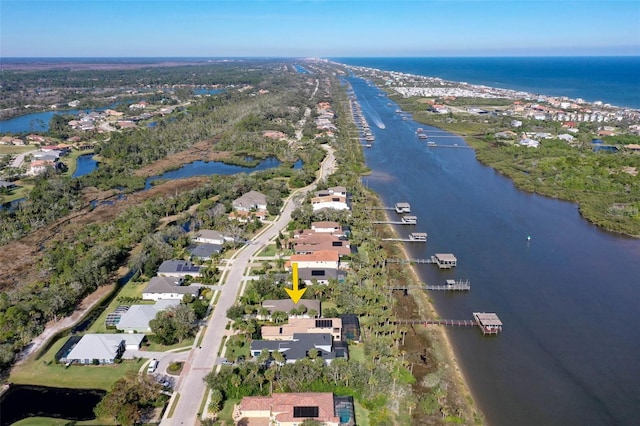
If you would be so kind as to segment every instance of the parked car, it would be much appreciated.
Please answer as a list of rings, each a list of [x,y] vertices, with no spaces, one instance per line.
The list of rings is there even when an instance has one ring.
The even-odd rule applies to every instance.
[[[151,374],[155,372],[157,368],[159,363],[158,360],[154,359],[153,358],[148,366],[147,373],[147,374]]]

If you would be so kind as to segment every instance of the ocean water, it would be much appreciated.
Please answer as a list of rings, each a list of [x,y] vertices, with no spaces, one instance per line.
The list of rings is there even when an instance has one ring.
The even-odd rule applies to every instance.
[[[640,108],[640,56],[626,57],[497,57],[483,58],[477,57],[453,58],[330,58],[334,61],[345,64],[440,78],[452,81],[463,81],[468,83],[524,91],[536,94],[555,96],[564,96],[575,99],[580,98],[590,102],[599,101],[622,107]]]

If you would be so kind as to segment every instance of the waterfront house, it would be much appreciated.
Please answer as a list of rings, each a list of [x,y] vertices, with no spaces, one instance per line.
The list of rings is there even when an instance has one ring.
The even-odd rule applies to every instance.
[[[266,325],[261,327],[261,333],[263,340],[293,340],[294,334],[301,333],[323,333],[332,334],[333,340],[338,341],[342,339],[342,320],[339,318],[290,318],[287,324],[277,325]]]
[[[311,226],[311,230],[317,233],[327,233],[338,236],[342,236],[344,235],[342,227],[338,222],[330,221],[320,221],[316,222],[312,222]]]
[[[143,289],[142,296],[143,300],[156,300],[154,301],[171,299],[176,300],[182,300],[186,293],[195,297],[199,296],[199,288],[195,286],[184,286],[179,284],[182,282],[174,277],[164,277],[158,276],[152,278],[147,286]]]
[[[306,233],[290,240],[290,246],[294,251],[295,254],[311,254],[321,250],[332,250],[337,252],[341,256],[346,256],[351,255],[352,251],[348,240],[330,234],[316,233]]]
[[[166,260],[159,266],[158,271],[159,276],[169,277],[184,278],[187,276],[196,277],[200,277],[200,267],[194,265],[189,261],[181,260],[177,260]]]
[[[293,263],[297,263],[299,268],[327,268],[338,269],[340,265],[340,261],[338,252],[334,250],[318,250],[311,254],[306,254],[292,255],[286,266],[288,267]]]
[[[318,357],[323,359],[328,366],[336,358],[348,359],[348,353],[347,345],[340,341],[334,341],[331,333],[295,333],[290,340],[252,340],[250,347],[250,352],[253,357],[258,357],[264,349],[271,353],[278,351],[285,356],[285,363],[294,363],[309,356],[309,352],[315,349],[317,351]]]
[[[239,404],[234,407],[233,418],[236,425],[260,425],[287,426],[300,425],[307,419],[312,419],[326,426],[341,426],[340,417],[336,415],[336,403],[332,393],[319,393],[307,392],[305,393],[274,393],[270,396],[253,396],[243,397]]]
[[[322,195],[311,198],[313,212],[318,211],[323,209],[348,210],[350,209],[347,198],[343,196],[339,195]]]

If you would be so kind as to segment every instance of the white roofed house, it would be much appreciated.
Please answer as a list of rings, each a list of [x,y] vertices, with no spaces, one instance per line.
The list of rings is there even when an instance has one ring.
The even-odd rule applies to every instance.
[[[312,208],[314,212],[317,211],[328,208],[338,210],[349,210],[350,208],[348,199],[345,195],[328,193],[325,191],[317,191],[316,196],[311,199]]]
[[[61,362],[84,364],[92,364],[96,362],[100,364],[113,364],[115,360],[121,357],[125,350],[125,340],[122,335],[114,334],[85,334],[69,352],[66,356],[60,359]]]
[[[318,222],[312,222],[311,226],[311,230],[317,233],[329,233],[335,235],[343,235],[342,226],[338,222],[328,221],[320,221]]]
[[[116,328],[119,330],[130,333],[142,333],[151,332],[149,322],[155,318],[158,312],[162,311],[180,304],[180,300],[176,299],[161,299],[152,305],[132,305],[126,312],[122,314]]]
[[[235,210],[244,211],[263,210],[267,210],[267,204],[266,195],[263,194],[257,191],[252,190],[238,198],[232,201],[232,205]]]
[[[233,241],[233,237],[227,237],[217,230],[213,230],[201,229],[192,240],[195,242],[207,244],[214,244],[223,245],[227,241]]]
[[[199,288],[194,286],[186,286],[180,285],[180,281],[171,277],[157,277],[152,277],[149,283],[142,292],[142,296],[143,300],[165,300],[169,299],[174,300],[182,300],[185,294],[189,294],[195,297],[199,296]]]

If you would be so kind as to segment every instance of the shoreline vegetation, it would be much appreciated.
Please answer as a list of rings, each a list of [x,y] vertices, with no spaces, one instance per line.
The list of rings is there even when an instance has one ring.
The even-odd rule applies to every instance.
[[[428,397],[418,402],[424,405],[423,409],[434,406],[434,401],[442,405],[443,397],[448,400],[447,408],[441,411],[446,423],[449,414],[471,421],[477,425],[486,423],[484,417],[478,407],[474,396],[457,358],[445,327],[437,325],[414,325],[402,331],[412,335],[420,343],[424,343],[425,347],[419,348],[422,353],[413,348],[414,362],[423,356],[433,365],[428,365],[420,374],[414,373],[416,379],[415,388],[432,392]],[[399,309],[398,318],[407,319],[440,319],[439,315],[427,292],[422,289],[422,282],[413,264],[389,264],[387,267],[395,270],[389,273],[392,281],[415,290],[403,295],[402,291],[395,291],[394,296],[398,302],[397,306],[410,307],[409,309]],[[410,259],[405,244],[397,242],[386,242],[385,249],[390,257],[394,257],[394,253],[401,252],[403,258]],[[389,238],[399,238],[400,236],[392,226],[388,224],[386,230]],[[392,220],[387,211],[382,210],[386,221]],[[377,194],[373,193],[377,206],[382,206]],[[404,273],[407,268],[410,274]],[[445,391],[452,388],[450,392]]]
[[[419,87],[413,95],[410,88],[402,87],[404,95],[397,92],[381,75],[402,75],[381,70],[357,68],[356,75],[370,80],[404,111],[411,114],[414,121],[448,131],[461,137],[475,152],[477,160],[511,180],[519,190],[577,204],[582,217],[590,223],[606,231],[640,239],[640,154],[624,147],[640,144],[640,136],[626,133],[634,119],[625,120],[615,130],[622,133],[611,136],[599,136],[598,123],[580,123],[571,143],[552,136],[567,131],[562,122],[528,119],[503,114],[512,105],[529,103],[519,91],[519,98],[512,97],[516,92],[511,90],[491,88],[505,97],[490,98],[420,95],[421,84],[468,87],[467,83],[448,82],[421,76],[403,75],[408,79]],[[537,148],[521,146],[517,142],[518,135],[547,134]],[[597,152],[592,141],[602,138],[602,145],[615,147],[614,151]],[[448,113],[436,113],[434,105],[447,109]],[[518,129],[511,124],[516,117],[520,120]],[[503,139],[495,135],[509,133],[511,138]],[[414,77],[422,78],[428,83],[414,82]],[[535,95],[528,93],[529,99],[536,99]]]

